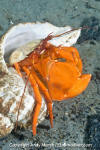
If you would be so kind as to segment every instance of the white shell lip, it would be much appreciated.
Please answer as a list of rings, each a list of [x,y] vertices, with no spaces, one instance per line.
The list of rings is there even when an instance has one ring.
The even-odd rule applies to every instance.
[[[8,31],[1,39],[1,49],[3,57],[5,55],[3,54],[10,53],[14,50],[21,46],[22,46],[34,40],[38,40],[46,38],[51,32],[53,36],[54,35],[58,35],[67,31],[73,30],[71,29],[73,28],[69,26],[61,27],[56,27],[56,26],[51,24],[47,22],[43,23],[38,22],[34,23],[29,22],[27,23],[20,23],[16,25],[11,27]],[[70,33],[62,35],[62,36],[54,38],[48,42],[56,46],[60,46],[60,45],[69,47],[76,43],[76,42],[80,35],[81,29],[77,29],[79,30],[71,31]],[[8,71],[7,68],[6,66],[6,71]],[[4,64],[4,61],[3,62]]]

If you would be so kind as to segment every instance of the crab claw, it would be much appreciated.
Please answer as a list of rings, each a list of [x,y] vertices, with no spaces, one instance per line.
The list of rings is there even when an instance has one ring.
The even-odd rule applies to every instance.
[[[72,63],[68,62],[56,62],[58,63],[53,63],[49,73],[49,83],[48,81],[49,92],[53,100],[57,101],[61,101],[65,99],[65,100],[71,98],[72,98],[80,94],[85,90],[88,85],[88,82],[89,84],[91,78],[91,74],[82,74],[79,70],[79,68]]]
[[[67,95],[67,99],[69,97],[70,98],[74,97],[78,95],[84,91],[87,87],[89,82],[90,82],[91,76],[91,74],[85,74],[83,75],[79,78],[75,81],[77,82],[72,86],[73,87],[69,89]]]

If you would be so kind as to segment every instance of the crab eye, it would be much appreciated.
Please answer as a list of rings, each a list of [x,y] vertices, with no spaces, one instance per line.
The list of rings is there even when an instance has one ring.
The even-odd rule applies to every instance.
[[[57,62],[66,62],[66,59],[64,58],[59,58],[55,59]]]

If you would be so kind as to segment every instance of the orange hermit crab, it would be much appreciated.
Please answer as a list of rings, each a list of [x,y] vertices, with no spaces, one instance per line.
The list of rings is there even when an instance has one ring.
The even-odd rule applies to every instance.
[[[32,124],[33,131],[33,135],[36,135],[36,129],[37,121],[41,106],[42,100],[41,92],[44,97],[46,101],[47,105],[47,109],[50,117],[50,123],[52,128],[53,126],[53,121],[52,102],[55,101],[59,101],[66,100],[70,98],[72,98],[78,95],[85,90],[91,78],[91,74],[82,74],[82,62],[78,52],[76,48],[74,47],[69,47],[59,46],[57,47],[49,43],[48,41],[54,38],[62,35],[62,34],[54,36],[50,34],[45,38],[45,39],[41,41],[39,45],[36,47],[34,51],[27,55],[27,57],[19,62],[15,63],[14,66],[19,74],[22,76],[21,71],[24,71],[27,75],[32,87],[33,87],[34,94],[35,96],[36,104],[33,116],[33,126]]]

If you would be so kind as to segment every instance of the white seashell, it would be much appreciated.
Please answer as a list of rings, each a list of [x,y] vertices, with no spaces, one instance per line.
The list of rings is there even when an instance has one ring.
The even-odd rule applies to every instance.
[[[11,45],[10,53],[11,53],[11,49],[13,50],[15,50],[10,57],[9,59],[9,63],[12,64],[15,62],[17,62],[25,58],[26,55],[28,54],[39,44],[40,40],[46,38],[51,32],[53,36],[54,35],[58,35],[65,32],[72,30],[73,29],[69,26],[63,27],[57,27],[47,22],[45,23],[39,23],[39,22],[35,24],[31,24],[31,27],[30,24],[20,24],[14,29],[18,34],[16,36],[16,45],[14,40],[14,44]],[[65,34],[59,37],[54,38],[48,42],[56,46],[58,46],[60,45],[69,47],[76,43],[80,35],[81,29],[80,29],[73,31],[67,34]],[[9,50],[10,40],[7,44],[7,48],[9,52]],[[13,39],[13,34],[11,31],[11,39]],[[23,44],[20,43],[20,40],[23,41]],[[16,51],[17,46],[20,47]],[[23,31],[21,30],[22,28],[23,25]],[[27,39],[27,42],[24,41]],[[29,32],[29,28],[30,26],[30,30]],[[15,28],[14,26],[13,28]],[[18,29],[18,33],[17,31]]]
[[[16,62],[18,62],[24,59],[26,56],[27,55],[34,50],[34,49],[40,42],[40,40],[35,40],[37,41],[33,41],[26,44],[18,48],[13,52],[9,58],[9,64],[12,65]]]
[[[0,96],[0,137],[2,137],[6,135],[11,132],[14,127],[16,120],[20,99],[22,95],[25,85],[24,81],[23,80],[17,73],[13,68],[8,68],[5,62],[6,59],[7,63],[10,55],[10,63],[12,64],[24,58],[25,58],[26,55],[32,51],[34,47],[38,44],[41,39],[43,39],[49,35],[47,34],[53,33],[51,34],[55,35],[71,30],[71,27],[67,26],[68,27],[57,27],[49,23],[27,23],[25,24],[19,24],[15,26],[14,26],[1,38],[0,45]],[[26,90],[20,110],[20,112],[18,122],[19,125],[26,125],[29,120],[30,122],[32,115],[35,100],[30,92],[29,89],[31,89],[30,85],[29,85]],[[69,34],[66,34],[60,37],[56,38],[53,39],[49,41],[52,44],[56,46],[61,45],[66,46],[70,46],[76,43],[77,40],[80,34],[80,29],[75,31],[74,31]],[[38,123],[40,123],[44,118],[46,114],[46,109],[47,111],[46,105],[44,100],[43,98],[40,114],[38,118]],[[4,133],[2,133],[2,129],[6,129]],[[5,60],[4,60],[4,56],[5,56]]]
[[[9,117],[5,117],[4,115],[0,113],[0,137],[2,137],[6,135],[11,132],[14,127],[14,125],[11,121]]]

